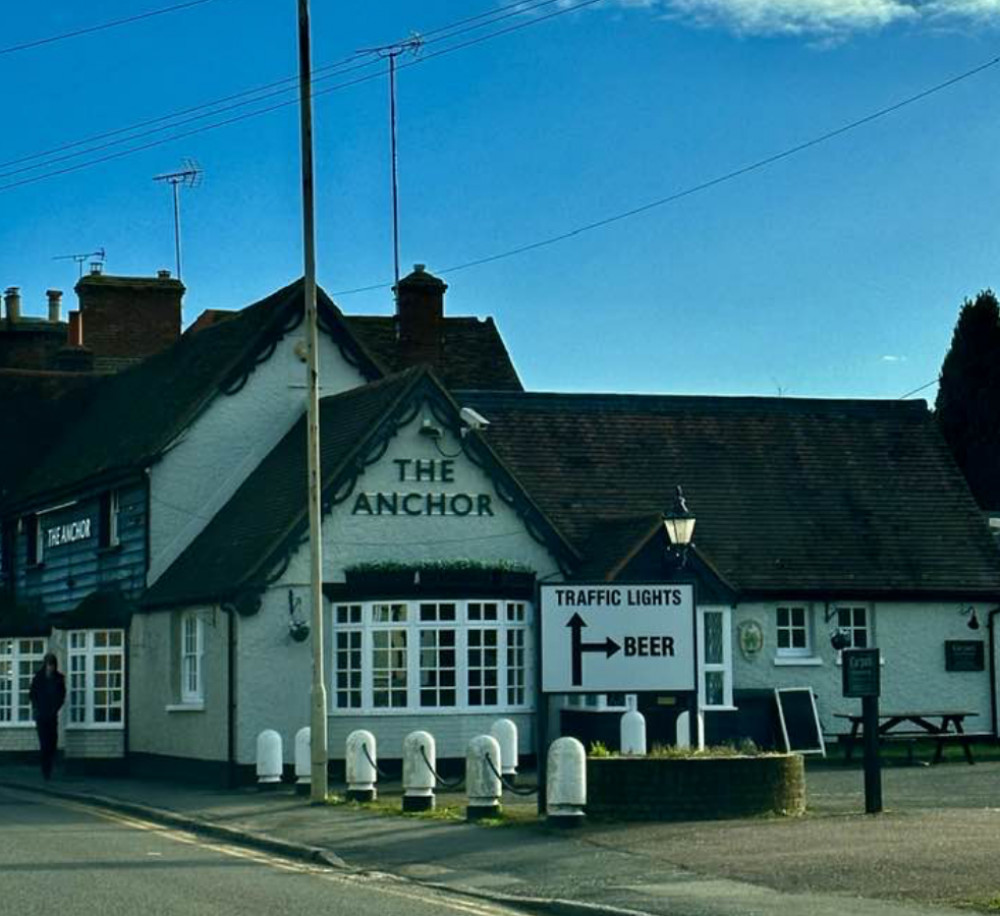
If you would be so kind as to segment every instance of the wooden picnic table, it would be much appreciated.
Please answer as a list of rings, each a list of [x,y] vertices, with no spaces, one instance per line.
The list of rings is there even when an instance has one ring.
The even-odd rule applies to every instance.
[[[934,710],[930,711],[895,712],[879,712],[878,734],[890,738],[915,738],[928,737],[936,739],[938,745],[932,763],[938,763],[943,760],[944,743],[952,737],[961,742],[968,764],[974,764],[969,738],[964,729],[964,720],[969,717],[978,716],[977,712],[958,710]],[[863,717],[862,713],[833,713],[834,717],[848,720],[853,724],[846,742],[845,761],[850,761],[857,738],[862,729]]]

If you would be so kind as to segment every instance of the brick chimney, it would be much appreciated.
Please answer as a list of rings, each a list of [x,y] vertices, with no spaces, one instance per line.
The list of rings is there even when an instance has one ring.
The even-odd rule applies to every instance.
[[[440,363],[442,352],[443,314],[443,300],[447,285],[441,280],[426,272],[424,264],[416,264],[412,273],[401,279],[396,288],[396,327],[402,365],[408,366],[424,363],[436,366]]]
[[[74,310],[69,313],[68,332],[66,344],[58,352],[56,356],[56,368],[62,371],[87,372],[93,372],[95,365],[95,357],[93,351],[83,345],[83,332],[82,315],[80,311]]]
[[[81,278],[75,288],[78,297],[81,320],[86,327],[86,347],[93,352],[97,371],[115,371],[137,362],[172,345],[180,336],[182,299],[185,289],[181,282],[170,277],[169,271],[160,271],[156,277],[127,277],[107,275],[93,269],[90,274]]]

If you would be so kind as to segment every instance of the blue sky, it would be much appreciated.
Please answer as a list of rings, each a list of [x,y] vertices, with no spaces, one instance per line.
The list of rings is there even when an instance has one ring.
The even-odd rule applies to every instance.
[[[545,239],[684,190],[809,140],[992,60],[1000,53],[1000,0],[608,0],[574,11],[575,0],[559,2],[425,47],[423,61],[398,73],[402,264],[425,263],[448,281],[448,313],[494,315],[527,386],[535,389],[895,398],[936,378],[963,298],[1000,282],[1000,223],[995,217],[1000,181],[1000,65],[791,158],[626,220],[509,259],[450,273],[447,268]],[[62,175],[12,187],[17,182],[123,149],[118,146],[42,169],[15,172],[45,159],[0,166],[0,286],[21,285],[27,312],[43,315],[47,286],[72,290],[77,268],[53,256],[106,248],[109,273],[148,275],[174,264],[170,191],[151,179],[192,157],[206,170],[203,185],[182,195],[186,321],[208,308],[239,308],[301,274],[298,114],[293,106]],[[292,76],[297,69],[295,0],[217,0],[115,28],[11,53],[1,49],[169,5],[178,0],[105,0],[99,6],[55,0],[6,9],[0,40],[4,163]],[[315,102],[319,280],[332,293],[392,281],[386,81],[380,78],[326,93]],[[313,63],[320,67],[350,58],[354,51],[435,30],[503,6],[496,0],[355,3],[313,0]],[[392,294],[385,289],[334,297],[346,312],[389,314]],[[525,28],[437,57],[431,53],[521,22]],[[375,71],[370,68],[318,83],[319,90]],[[134,147],[172,135],[168,132],[133,140]]]

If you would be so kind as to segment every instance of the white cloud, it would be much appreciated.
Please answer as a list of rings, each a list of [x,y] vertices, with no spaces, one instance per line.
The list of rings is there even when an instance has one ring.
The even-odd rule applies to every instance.
[[[935,25],[971,25],[1000,24],[1000,0],[609,0],[610,4],[623,8],[652,10],[668,18],[706,27],[721,27],[742,35],[802,35],[812,38],[839,39],[855,32],[875,30],[899,23]],[[559,0],[568,5],[573,0]]]
[[[906,361],[906,356],[892,355],[887,354],[882,356],[881,359],[884,362],[888,362],[893,363]]]
[[[769,34],[838,35],[854,31],[880,28],[899,21],[912,19],[917,13],[912,5],[898,0],[665,0],[664,10],[704,26],[720,25],[741,34],[765,35]]]

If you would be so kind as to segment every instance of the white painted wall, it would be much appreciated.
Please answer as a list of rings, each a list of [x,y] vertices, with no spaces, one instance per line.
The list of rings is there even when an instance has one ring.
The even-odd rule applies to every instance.
[[[302,326],[281,340],[272,356],[251,373],[245,386],[235,396],[218,395],[150,471],[150,561],[147,584],[152,584],[195,538],[241,484],[305,411],[305,365],[293,351],[303,339]],[[345,361],[336,345],[325,335],[320,336],[321,397],[331,395],[365,383],[362,375]]]
[[[227,670],[228,616],[216,606],[202,606],[194,609],[202,620],[203,646],[202,671],[204,700],[200,709],[183,708],[181,701],[181,657],[180,618],[187,609],[136,614],[132,619],[130,634],[130,657],[128,689],[130,693],[129,747],[131,752],[185,757],[203,760],[225,761],[228,756],[227,714],[229,701]]]
[[[535,571],[540,580],[559,581],[559,567],[547,549],[532,538],[514,510],[499,498],[488,475],[462,455],[454,459],[454,483],[399,482],[396,459],[442,459],[432,442],[418,433],[423,418],[419,413],[412,423],[398,431],[381,460],[366,469],[353,494],[323,521],[324,582],[344,582],[344,569],[357,564],[390,560],[405,563],[428,561],[466,559],[484,563],[515,562]],[[396,492],[488,494],[491,498],[493,516],[383,516],[351,515],[355,499],[358,492]],[[294,557],[281,583],[301,585],[309,583],[309,553],[302,549]],[[460,453],[460,442],[447,433],[439,443],[448,456]]]
[[[989,652],[986,613],[990,605],[975,606],[983,627],[973,632],[967,626],[968,618],[958,613],[967,603],[954,602],[932,603],[877,602],[870,605],[872,616],[873,645],[880,649],[883,657],[881,709],[891,711],[971,710],[979,714],[965,721],[968,731],[991,731]],[[812,612],[814,656],[813,664],[776,665],[776,608],[778,603],[738,605],[733,614],[734,689],[813,686],[823,730],[828,734],[849,732],[850,722],[832,717],[834,713],[860,712],[860,700],[842,697],[841,669],[830,643],[830,634],[835,628],[835,621],[824,622],[824,602],[814,602]],[[944,640],[982,639],[986,644],[986,670],[982,672],[945,672]],[[739,650],[738,629],[741,622],[753,619],[764,628],[764,649],[749,658]]]
[[[324,582],[344,582],[346,568],[361,562],[388,560],[404,562],[468,559],[484,562],[518,562],[535,571],[539,578],[557,577],[559,568],[547,550],[530,536],[515,512],[497,497],[489,476],[463,457],[455,459],[454,483],[400,483],[395,458],[441,458],[431,442],[419,435],[421,415],[399,432],[380,461],[366,470],[356,490],[490,494],[494,516],[374,517],[351,515],[354,494],[324,519]],[[308,582],[308,551],[304,547],[296,553],[282,578],[267,591],[259,614],[239,620],[238,762],[254,762],[256,734],[268,727],[281,733],[286,763],[293,761],[295,732],[310,721],[311,643],[295,644],[288,635],[288,588],[301,592]],[[473,714],[349,715],[333,710],[329,719],[329,752],[332,759],[342,759],[344,740],[352,729],[364,727],[375,733],[383,757],[399,757],[404,736],[415,729],[428,729],[436,738],[439,757],[463,756],[468,739],[487,731],[500,713]],[[511,716],[518,725],[522,752],[532,749],[533,714],[519,713]],[[333,658],[330,605],[325,603],[325,650],[328,667],[328,705],[332,695],[329,665]],[[440,445],[449,455],[459,452],[459,442],[446,435]]]

